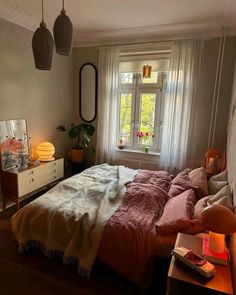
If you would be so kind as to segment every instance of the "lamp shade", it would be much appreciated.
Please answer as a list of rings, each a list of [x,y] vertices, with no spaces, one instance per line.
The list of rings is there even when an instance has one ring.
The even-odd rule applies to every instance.
[[[55,148],[53,144],[49,142],[42,142],[37,146],[36,151],[39,157],[39,160],[42,161],[51,161],[55,159],[53,157],[55,153]]]
[[[144,65],[143,68],[143,78],[150,78],[151,76],[152,66]]]
[[[207,229],[216,233],[225,234],[231,234],[236,232],[236,216],[231,210],[226,207],[219,205],[215,205],[213,206],[209,206],[204,209],[201,214],[200,219],[200,223]]]
[[[53,42],[53,38],[50,32],[46,27],[46,25],[43,20],[40,24],[40,26],[35,32],[32,39],[32,46],[35,64],[36,68],[42,70],[51,70],[53,51],[54,44]]]
[[[61,55],[70,55],[71,53],[71,48],[73,32],[73,27],[69,17],[66,14],[66,10],[62,9],[60,14],[56,19],[54,24],[53,31],[56,49],[56,52]]]
[[[219,158],[217,159],[221,158],[221,154],[219,150],[215,149],[210,149],[205,153],[205,157],[208,158]]]

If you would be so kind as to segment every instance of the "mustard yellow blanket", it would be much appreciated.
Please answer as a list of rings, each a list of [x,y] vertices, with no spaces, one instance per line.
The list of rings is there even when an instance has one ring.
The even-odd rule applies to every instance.
[[[56,252],[63,252],[64,263],[73,258],[79,260],[79,269],[81,273],[89,273],[91,269],[96,256],[104,227],[106,223],[117,209],[121,203],[126,191],[125,184],[133,180],[138,171],[120,166],[110,166],[107,164],[102,164],[88,169],[83,172],[61,182],[49,191],[24,207],[12,217],[12,229],[21,249],[25,249],[33,245],[41,245],[47,253]]]

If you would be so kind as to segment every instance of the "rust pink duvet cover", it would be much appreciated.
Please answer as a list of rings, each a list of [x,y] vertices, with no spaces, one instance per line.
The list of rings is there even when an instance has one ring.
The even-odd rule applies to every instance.
[[[156,238],[155,223],[162,214],[165,205],[169,197],[167,193],[172,178],[167,172],[161,171],[156,172],[152,171],[141,170],[136,176],[134,181],[126,186],[127,187],[126,194],[119,209],[115,212],[106,225],[104,229],[103,235],[98,252],[98,257],[113,269],[126,278],[137,285],[141,285],[148,284],[151,277],[153,257],[155,256]]]

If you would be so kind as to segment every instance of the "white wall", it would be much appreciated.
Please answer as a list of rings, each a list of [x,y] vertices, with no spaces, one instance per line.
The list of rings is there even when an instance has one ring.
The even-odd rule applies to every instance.
[[[66,134],[61,134],[56,131],[56,125],[63,124],[68,127],[72,122],[80,122],[79,113],[79,70],[82,64],[90,62],[99,68],[98,60],[99,52],[98,48],[93,47],[87,48],[73,48],[72,57],[59,56],[54,52],[52,71],[40,71],[35,69],[31,46],[32,32],[24,28],[0,19],[0,57],[1,61],[0,82],[0,120],[23,118],[27,119],[29,134],[32,138],[33,143],[38,143],[44,140],[49,140],[56,146],[57,156],[62,156],[67,155],[67,151],[69,144]],[[215,139],[215,147],[223,151],[225,147],[226,139],[226,130],[233,73],[233,63],[235,58],[236,48],[236,37],[227,38],[223,68],[222,83],[220,94],[219,110],[217,116],[217,133]],[[204,96],[213,96],[215,74],[219,41],[218,37],[205,41],[204,80],[205,80],[204,89]],[[145,161],[158,164],[158,159],[148,154],[147,158],[141,159],[142,162]],[[119,153],[119,159],[126,158],[130,160],[138,156],[131,154]],[[94,145],[97,138],[99,141],[99,134],[95,134],[94,139]],[[206,105],[202,106],[208,110],[210,116],[210,106]],[[139,167],[143,167],[142,163],[135,162]],[[206,126],[205,132],[208,133],[209,126]],[[97,119],[92,125],[97,126]]]
[[[32,142],[37,144],[45,140],[51,141],[56,146],[56,156],[64,156],[68,147],[68,142],[67,137],[63,134],[59,134],[56,130],[57,125],[62,124],[67,124],[72,121],[73,111],[72,80],[72,58],[57,55],[54,50],[53,64],[51,71],[41,71],[35,69],[31,44],[33,32],[19,26],[0,19],[0,62],[1,66],[0,75],[0,120],[23,118],[27,120],[29,134],[32,138]]]
[[[214,147],[218,149],[223,153],[226,147],[227,127],[229,108],[232,86],[234,63],[236,52],[236,37],[226,37],[225,53],[223,63],[221,85],[219,95],[219,106],[216,123],[216,131],[214,143]],[[203,87],[203,94],[207,101],[209,96],[213,97],[216,72],[219,43],[219,38],[212,38],[205,41],[203,68],[203,78],[204,82]],[[73,50],[74,62],[73,66],[74,70],[74,104],[76,107],[76,116],[79,121],[78,106],[78,73],[81,65],[86,62],[94,63],[99,68],[98,58],[99,54],[99,50],[93,46],[89,48],[78,48]],[[154,166],[158,169],[159,158],[152,155],[142,155],[138,156],[134,153],[128,153],[121,151],[123,152],[117,152],[117,163],[129,163],[129,166],[136,168],[149,168]],[[202,143],[203,149],[198,153],[203,156],[200,164],[204,164],[204,154],[207,148],[209,130],[210,126],[205,126],[204,130],[202,130]],[[205,104],[203,106],[206,116],[210,116],[211,110],[211,105]],[[96,128],[97,119],[94,123]],[[99,139],[99,135],[97,134],[97,139]]]

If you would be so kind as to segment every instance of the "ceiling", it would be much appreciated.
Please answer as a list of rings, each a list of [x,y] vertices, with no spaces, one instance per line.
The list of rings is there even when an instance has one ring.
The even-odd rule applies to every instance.
[[[236,33],[236,0],[145,0],[65,0],[65,8],[74,26],[74,46],[89,46],[103,44],[107,44],[130,43],[140,41],[149,41],[169,38],[175,36],[219,35],[222,26],[227,26],[230,33]],[[0,0],[0,17],[9,21],[15,23],[32,30],[37,28],[41,20],[41,0]],[[61,0],[44,0],[45,14],[45,21],[49,29],[52,30],[54,21],[61,9]]]

